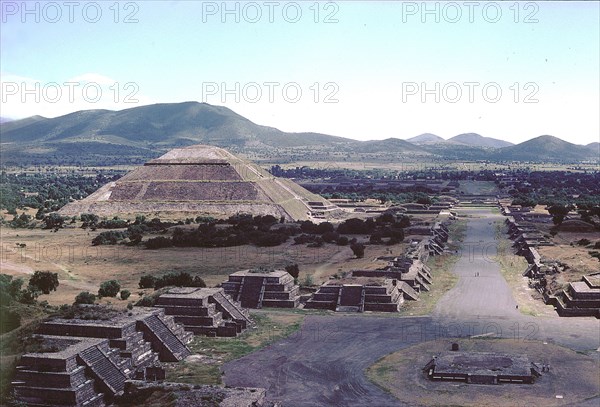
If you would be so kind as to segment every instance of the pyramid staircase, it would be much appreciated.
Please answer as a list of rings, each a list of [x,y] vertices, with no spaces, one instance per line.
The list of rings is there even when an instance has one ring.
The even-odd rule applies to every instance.
[[[91,373],[91,376],[95,378],[102,392],[111,396],[122,394],[125,386],[125,382],[128,378],[111,357],[114,351],[109,351],[109,354],[105,353],[97,346],[93,346],[79,353],[79,358],[83,365],[87,367]]]
[[[213,295],[209,301],[213,302],[218,310],[222,313],[225,318],[230,319],[240,326],[240,331],[254,325],[254,321],[251,319],[248,311],[242,307],[241,303],[235,301],[228,295],[223,292],[218,292]]]
[[[183,334],[183,332],[175,332],[157,315],[152,315],[142,320],[138,321],[140,328],[144,333],[144,338],[158,348],[161,360],[175,362],[183,359],[191,354],[183,340],[178,337],[177,333]],[[180,326],[181,331],[183,331],[183,327]],[[186,339],[189,336],[185,335]]]
[[[364,310],[365,288],[361,285],[345,285],[340,288],[340,293],[338,297],[338,302],[336,307],[336,311],[341,312],[361,312]]]
[[[244,308],[262,308],[262,300],[264,296],[266,281],[266,279],[262,277],[243,277],[239,290],[237,301],[239,301]]]

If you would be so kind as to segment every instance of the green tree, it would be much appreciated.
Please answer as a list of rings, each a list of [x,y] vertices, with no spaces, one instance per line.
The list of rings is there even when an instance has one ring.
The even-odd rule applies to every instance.
[[[358,258],[363,258],[364,256],[365,251],[365,247],[363,244],[359,243],[352,243],[350,247],[357,259]]]
[[[144,275],[140,277],[139,285],[138,283],[140,289],[149,288],[154,288],[157,278],[151,275]]]
[[[549,215],[550,213],[553,217],[553,223],[556,225],[560,225],[563,221],[565,217],[569,212],[571,209],[571,207],[560,204],[556,204],[551,206],[548,208]]]
[[[109,280],[102,283],[98,291],[98,296],[101,297],[115,297],[119,292],[121,288],[120,283],[116,280]]]
[[[29,282],[29,286],[32,291],[40,291],[44,294],[48,294],[52,291],[56,291],[57,287],[59,286],[58,275],[57,273],[53,273],[49,271],[35,271],[34,275],[30,278]]]
[[[92,293],[85,291],[86,292],[81,292],[76,296],[74,304],[94,304],[96,300],[96,295],[92,294]]]

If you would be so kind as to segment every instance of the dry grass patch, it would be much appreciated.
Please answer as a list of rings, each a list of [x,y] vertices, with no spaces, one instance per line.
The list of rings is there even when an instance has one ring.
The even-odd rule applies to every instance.
[[[460,257],[452,253],[459,250],[466,234],[467,220],[457,220],[449,225],[449,234],[448,249],[451,253],[446,253],[440,256],[430,256],[427,265],[431,270],[433,283],[430,287],[430,291],[422,291],[418,301],[405,301],[400,311],[400,315],[426,315],[432,312],[440,298],[447,292],[454,287],[458,280],[458,276],[452,272],[454,265]]]
[[[222,384],[221,366],[228,361],[236,359],[258,350],[299,330],[304,318],[301,313],[279,311],[275,312],[253,313],[252,317],[256,323],[257,327],[247,331],[235,338],[230,338],[195,336],[193,342],[189,345],[193,354],[180,363],[166,364],[167,376],[167,381],[198,384],[211,384],[215,385]]]
[[[512,248],[512,241],[506,237],[507,228],[502,221],[495,221],[496,235],[498,242],[497,256],[492,259],[499,264],[501,273],[511,289],[514,297],[519,307],[519,311],[523,314],[535,316],[546,316],[553,317],[557,316],[553,306],[545,304],[535,289],[529,287],[529,278],[522,276],[528,266],[528,262],[524,257],[515,255]]]

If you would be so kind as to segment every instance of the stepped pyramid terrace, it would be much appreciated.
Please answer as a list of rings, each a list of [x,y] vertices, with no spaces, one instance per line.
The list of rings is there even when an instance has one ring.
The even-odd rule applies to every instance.
[[[114,351],[110,350],[108,339],[45,336],[41,338],[46,347],[38,352],[23,355],[19,363],[13,383],[14,392],[17,400],[29,406],[81,406],[104,406],[117,394],[122,393],[127,376],[125,372],[126,366],[120,366]]]
[[[113,397],[123,394],[126,381],[131,379],[148,380],[162,380],[166,376],[160,362],[181,360],[190,354],[187,344],[192,340],[192,334],[184,331],[183,326],[176,324],[172,317],[165,315],[163,310],[136,306],[130,311],[121,311],[101,306],[80,306],[73,318],[56,318],[41,323],[35,338],[39,343],[40,351],[23,355],[19,364],[13,385],[17,399],[29,405],[42,406],[102,406],[111,404]]]
[[[274,177],[257,165],[239,158],[221,148],[203,145],[197,145],[172,150],[160,157],[148,162],[117,180],[106,185],[82,200],[68,204],[59,210],[60,215],[70,216],[91,213],[101,216],[130,216],[141,214],[169,217],[178,216],[208,216],[223,218],[242,213],[257,215],[270,215],[288,220],[305,220],[313,218],[323,218],[339,217],[344,214],[341,210],[320,196],[310,192],[288,179]]]
[[[321,286],[313,296],[305,305],[305,309],[326,309],[343,312],[362,312],[366,311],[397,312],[406,298],[416,300],[419,296],[409,285],[394,279],[357,277],[346,279],[332,279]]]
[[[277,307],[282,308],[293,308],[298,306],[299,300],[299,286],[294,284],[294,279],[286,270],[275,270],[271,271],[263,269],[254,269],[252,270],[244,270],[233,273],[229,275],[229,280],[221,284],[226,294],[236,301],[240,303],[242,307],[247,308]]]
[[[600,272],[581,277],[581,281],[574,282],[570,282],[566,288],[556,296],[550,296],[548,303],[552,303],[556,307],[557,311],[560,316],[594,316],[600,319]]]
[[[209,288],[182,287],[171,289],[157,299],[155,307],[164,309],[166,314],[172,316],[176,322],[184,325],[186,331],[209,336],[225,336],[234,337],[253,324],[247,310],[243,308],[239,302],[235,301],[225,293],[223,288]]]
[[[143,342],[149,343],[152,351],[157,353],[160,360],[169,362],[181,360],[190,354],[187,344],[192,340],[193,336],[190,332],[185,332],[183,326],[176,323],[172,317],[165,314],[163,309],[141,307],[134,307],[131,311],[125,312],[109,309],[97,312],[95,316],[84,316],[85,319],[73,318],[74,319],[57,318],[41,323],[37,333],[48,335],[72,336],[105,338],[109,338],[111,346],[119,349],[122,357],[131,358],[134,367],[144,360],[140,355],[145,354],[149,348]]]

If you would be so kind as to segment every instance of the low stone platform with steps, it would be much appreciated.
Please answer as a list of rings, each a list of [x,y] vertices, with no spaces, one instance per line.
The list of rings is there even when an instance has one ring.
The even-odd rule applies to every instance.
[[[12,386],[17,400],[29,406],[104,406],[110,403],[112,397],[122,393],[127,376],[118,356],[110,347],[108,339],[52,336],[39,336],[41,352],[24,354],[19,363]]]
[[[280,308],[293,308],[298,306],[299,300],[299,286],[294,284],[294,279],[286,270],[268,270],[258,269],[256,270],[242,270],[229,275],[229,280],[221,284],[223,291],[236,301],[240,302],[242,307],[247,308],[277,307]]]
[[[409,286],[395,279],[358,277],[347,279],[333,279],[321,286],[313,296],[305,305],[305,309],[327,309],[339,312],[362,312],[366,311],[397,312],[406,298],[410,298],[416,294]],[[409,290],[408,294],[403,290]]]
[[[243,308],[239,302],[235,301],[221,288],[178,287],[170,290],[157,299],[155,307],[164,309],[166,315],[172,316],[176,322],[182,324],[186,331],[209,336],[215,336],[234,337],[254,324],[247,310]]]
[[[156,359],[152,352],[157,353],[160,361],[178,361],[190,354],[187,344],[192,340],[193,334],[185,331],[182,325],[177,324],[171,316],[165,315],[164,310],[156,308],[140,307],[135,307],[131,310],[116,310],[108,307],[98,306],[80,306],[81,313],[93,313],[94,315],[86,315],[84,320],[76,315],[73,319],[57,318],[43,322],[40,326],[38,332],[42,334],[50,335],[110,338],[111,346],[118,349],[122,357],[130,359],[132,369],[152,364]]]

